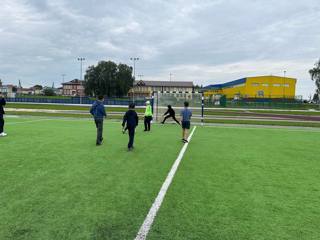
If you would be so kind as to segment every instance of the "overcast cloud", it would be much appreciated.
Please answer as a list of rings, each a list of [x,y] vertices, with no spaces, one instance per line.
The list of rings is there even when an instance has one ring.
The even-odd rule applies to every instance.
[[[0,15],[0,77],[4,82],[17,84],[20,78],[24,87],[36,84],[51,85],[54,80],[56,86],[62,82],[62,74],[66,74],[65,81],[80,77],[80,69],[77,57],[86,57],[85,66],[95,64],[100,60],[109,60],[131,64],[129,57],[141,57],[136,66],[136,75],[141,74],[145,80],[169,80],[169,73],[173,74],[172,80],[182,81],[186,80],[205,85],[227,81],[249,76],[273,74],[283,76],[283,71],[287,70],[287,76],[298,78],[297,94],[307,97],[314,92],[314,85],[307,72],[320,56],[320,5],[318,0],[277,0],[261,1],[217,0],[151,0],[127,1],[123,0],[113,1],[91,0],[2,0]]]

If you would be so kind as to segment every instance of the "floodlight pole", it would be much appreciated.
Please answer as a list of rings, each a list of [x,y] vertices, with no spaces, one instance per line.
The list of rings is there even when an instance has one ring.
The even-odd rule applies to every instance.
[[[140,74],[137,76],[141,79],[139,80],[142,80],[142,77],[145,75]]]
[[[84,57],[80,57],[76,60],[80,61],[80,78],[79,79],[81,82],[82,78],[83,77],[82,74],[82,69],[83,61],[86,59]],[[80,104],[82,104],[82,98],[80,93]],[[80,81],[80,86],[81,84],[81,83]]]
[[[283,75],[283,97],[285,101],[285,86],[286,88],[285,84],[286,70],[284,70]]]
[[[133,61],[133,77],[134,79],[132,87],[132,99],[134,103],[134,89],[135,75],[135,70],[136,66],[135,68],[136,62],[137,61],[139,60],[139,57],[131,57],[130,60]]]
[[[66,74],[62,74],[61,77],[62,75],[62,83],[64,83],[64,81]]]

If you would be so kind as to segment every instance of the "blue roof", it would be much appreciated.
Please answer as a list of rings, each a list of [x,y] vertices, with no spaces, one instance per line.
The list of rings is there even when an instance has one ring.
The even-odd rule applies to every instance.
[[[242,84],[246,82],[246,78],[241,78],[243,79],[240,79],[228,82],[221,84],[217,84],[209,85],[203,88],[206,89],[219,89],[229,87],[236,85]]]

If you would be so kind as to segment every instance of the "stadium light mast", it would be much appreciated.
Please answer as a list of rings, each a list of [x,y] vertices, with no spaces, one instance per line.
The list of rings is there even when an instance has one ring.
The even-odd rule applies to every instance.
[[[283,75],[283,97],[285,100],[285,89],[286,85],[285,87],[286,80],[285,82],[286,74],[286,70],[284,70]]]
[[[66,74],[61,74],[62,78],[62,83],[64,83],[64,81]]]
[[[83,77],[82,73],[83,61],[86,59],[84,57],[80,57],[76,59],[79,61],[80,61],[80,80],[79,78],[80,82],[80,86],[81,85],[81,81]],[[80,94],[80,104],[82,104],[82,97],[80,92],[79,96]]]
[[[171,82],[173,74],[171,73],[169,74],[170,78],[170,82]]]
[[[135,70],[136,66],[135,68],[136,62],[136,61],[140,60],[139,57],[131,57],[130,60],[133,61],[133,76],[135,79]]]
[[[141,82],[142,78],[144,75],[140,74],[139,74],[138,77],[139,77]]]
[[[131,57],[130,60],[133,61],[133,77],[134,79],[132,87],[132,99],[134,103],[134,87],[135,75],[136,61],[140,60],[139,57]]]

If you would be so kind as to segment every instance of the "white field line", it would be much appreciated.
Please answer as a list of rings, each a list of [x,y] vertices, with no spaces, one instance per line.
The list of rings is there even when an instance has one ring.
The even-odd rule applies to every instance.
[[[145,240],[151,227],[156,216],[158,211],[160,208],[165,196],[168,189],[172,181],[181,161],[187,148],[189,143],[185,143],[181,150],[171,169],[160,190],[147,215],[143,223],[140,228],[135,240]],[[193,134],[196,128],[196,126],[194,126],[192,131],[189,137],[188,136],[188,140],[190,143]]]
[[[203,127],[208,128],[217,128],[236,129],[240,129],[255,130],[259,129],[272,130],[295,131],[302,132],[320,132],[320,129],[315,127],[311,127],[291,126],[284,126],[266,125],[262,125],[240,124],[225,124],[221,123],[213,124],[215,123],[209,124],[208,123],[203,125],[199,122],[193,122],[192,124],[194,125]],[[20,122],[6,123],[6,125],[20,124],[27,122],[41,121],[46,120],[52,120],[69,122],[76,121],[81,121],[85,122],[92,121],[92,118],[79,118],[59,117],[52,117],[54,118],[26,121]],[[103,122],[106,124],[117,124],[122,123],[122,119],[116,120],[117,119],[108,120],[108,119]],[[18,119],[21,118],[25,118],[22,116],[16,116],[18,117],[13,117]],[[162,127],[162,124],[154,122],[153,125],[161,125]],[[168,122],[168,126],[170,124],[176,124],[173,122]],[[7,118],[11,118],[13,116],[11,116]]]

